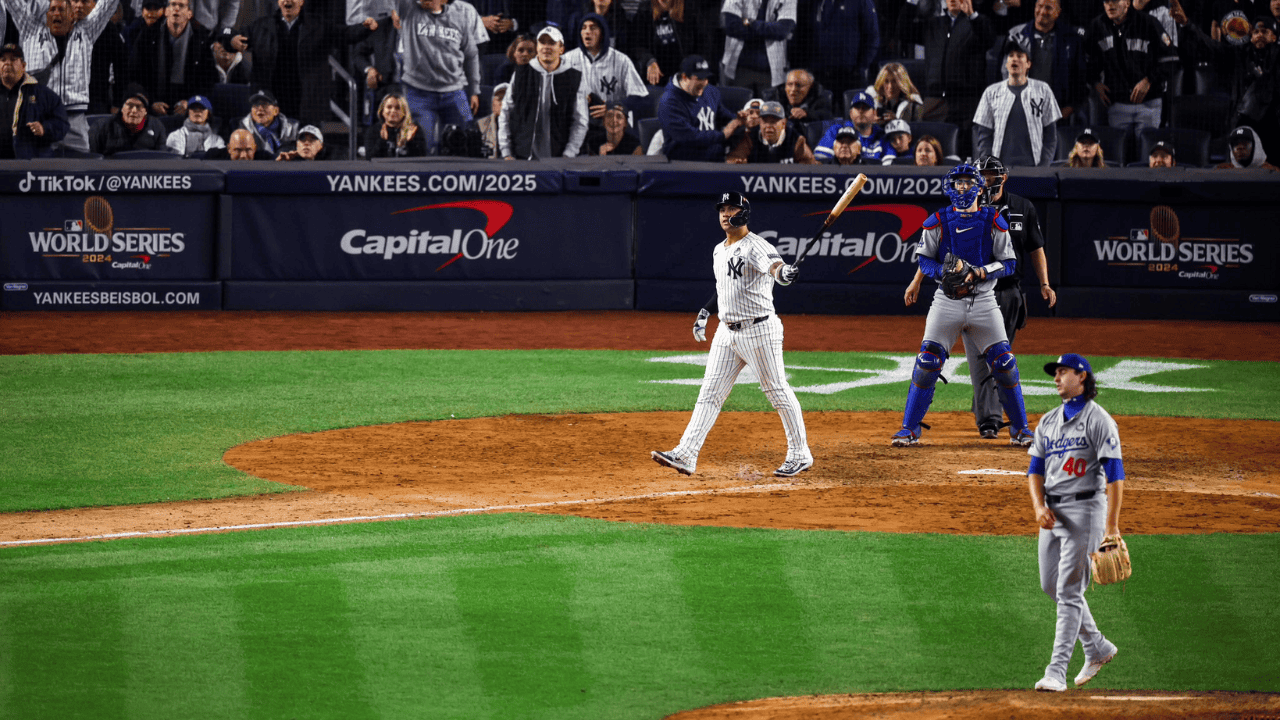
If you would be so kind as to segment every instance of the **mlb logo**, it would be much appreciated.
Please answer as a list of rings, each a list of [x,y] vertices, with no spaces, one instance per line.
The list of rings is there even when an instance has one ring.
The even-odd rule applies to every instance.
[[[83,220],[64,220],[64,232],[79,232],[83,231]]]
[[[1019,221],[1010,223],[1010,231],[1022,231],[1023,227],[1023,223]]]
[[[1130,240],[1136,242],[1143,242],[1148,241],[1149,233],[1148,229],[1131,229]]]

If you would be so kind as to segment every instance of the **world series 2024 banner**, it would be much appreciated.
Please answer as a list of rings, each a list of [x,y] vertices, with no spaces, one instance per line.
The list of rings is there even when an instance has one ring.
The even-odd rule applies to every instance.
[[[1078,286],[1217,289],[1241,290],[1274,288],[1277,268],[1274,209],[1256,206],[1139,204],[1115,205],[1066,203],[1063,210],[1063,282]]]
[[[0,215],[3,219],[3,249],[0,273],[5,279],[28,280],[214,280],[215,216],[215,196],[209,194],[171,195],[113,194],[49,194],[36,197],[0,196]]]
[[[484,280],[619,279],[631,277],[631,199],[629,195],[567,196],[437,196],[379,197],[235,196],[232,227],[232,280]]]

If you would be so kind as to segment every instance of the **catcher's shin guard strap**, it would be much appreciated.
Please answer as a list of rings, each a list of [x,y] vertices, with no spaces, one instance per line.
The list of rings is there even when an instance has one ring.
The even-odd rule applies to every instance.
[[[932,391],[936,383],[945,362],[949,356],[946,348],[937,343],[930,341],[924,341],[922,345],[913,370],[912,381],[913,386]]]
[[[1027,418],[1016,359],[1007,340],[987,348],[986,358],[993,377],[996,381],[996,389],[1002,406],[1009,419],[1009,424],[1016,430],[1028,428]]]

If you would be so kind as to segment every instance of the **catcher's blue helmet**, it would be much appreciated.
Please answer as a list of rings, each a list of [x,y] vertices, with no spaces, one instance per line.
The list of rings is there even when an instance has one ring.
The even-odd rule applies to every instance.
[[[722,193],[716,206],[717,212],[724,206],[728,206],[740,208],[740,212],[730,218],[730,224],[735,227],[743,227],[747,225],[750,219],[750,203],[741,193],[731,191]]]
[[[982,192],[985,186],[982,174],[973,165],[962,163],[953,168],[946,177],[944,184],[944,190],[946,194],[956,208],[962,210],[969,208]],[[967,190],[962,192],[957,190],[954,185],[957,180],[963,178],[973,180],[973,185]]]

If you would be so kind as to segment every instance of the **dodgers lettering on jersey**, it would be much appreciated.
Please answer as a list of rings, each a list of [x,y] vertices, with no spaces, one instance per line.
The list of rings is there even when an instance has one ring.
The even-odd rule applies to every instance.
[[[1065,420],[1064,406],[1060,406],[1042,417],[1036,430],[1033,444],[1028,448],[1028,454],[1045,460],[1045,492],[1049,494],[1073,494],[1091,490],[1105,491],[1106,481],[1102,459],[1122,459],[1118,427],[1107,411],[1093,401],[1089,401],[1072,420]]]
[[[774,279],[769,270],[772,265],[782,260],[775,248],[770,243],[754,233],[750,233],[728,247],[723,241],[716,245],[713,254],[713,265],[717,291],[718,315],[721,321],[727,323],[736,322],[774,314],[772,295]]]

